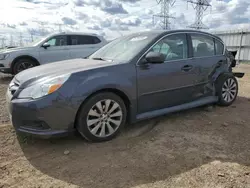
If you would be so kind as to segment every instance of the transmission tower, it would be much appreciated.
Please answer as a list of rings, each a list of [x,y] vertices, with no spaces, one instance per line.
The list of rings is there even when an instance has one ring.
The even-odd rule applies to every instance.
[[[56,23],[53,25],[58,26],[58,31],[61,32],[62,32],[62,28],[63,24],[59,23]]]
[[[44,36],[45,34],[45,26],[47,23],[48,22],[38,21],[37,22],[40,26],[40,30],[41,36]]]
[[[196,10],[196,14],[195,23],[189,26],[191,28],[198,29],[196,30],[204,29],[208,29],[208,27],[202,23],[203,15],[203,14],[207,9],[207,8],[212,6],[206,1],[208,0],[198,0],[194,1],[192,0],[188,0],[187,2],[192,4],[194,9]]]
[[[162,19],[161,24],[162,22],[162,29],[166,30],[170,29],[170,25],[169,18],[174,18],[170,16],[169,8],[174,5],[174,4],[176,0],[156,0],[157,3],[161,5],[161,12],[159,14],[153,15],[153,21],[155,17],[161,18]]]

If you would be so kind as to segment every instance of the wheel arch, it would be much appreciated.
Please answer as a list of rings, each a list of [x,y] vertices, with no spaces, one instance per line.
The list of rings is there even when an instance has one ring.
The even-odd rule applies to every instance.
[[[101,89],[96,91],[92,93],[88,96],[86,98],[81,104],[77,110],[76,116],[75,118],[74,127],[76,127],[76,121],[78,117],[80,110],[82,107],[90,98],[99,93],[106,92],[110,92],[115,94],[121,98],[123,100],[126,107],[127,113],[127,117],[126,121],[127,123],[130,119],[130,115],[131,109],[130,109],[131,104],[131,100],[129,99],[128,95],[124,94],[126,93],[116,88],[103,88],[105,89]]]
[[[35,58],[29,55],[22,55],[17,57],[12,61],[11,66],[12,73],[13,71],[14,66],[19,60],[24,59],[28,59],[33,61],[37,64],[35,65],[40,65],[39,61]]]

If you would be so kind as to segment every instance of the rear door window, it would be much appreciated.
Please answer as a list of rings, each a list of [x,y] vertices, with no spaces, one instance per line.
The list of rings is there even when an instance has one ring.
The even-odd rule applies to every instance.
[[[211,37],[201,34],[190,34],[191,36],[193,51],[193,56],[196,57],[207,57],[215,55],[215,50],[214,39]]]
[[[70,37],[70,41],[71,45],[86,45],[97,44],[101,42],[101,41],[98,37],[85,35],[71,35]]]
[[[224,51],[224,44],[221,42],[215,39],[215,51],[216,55],[223,55]]]

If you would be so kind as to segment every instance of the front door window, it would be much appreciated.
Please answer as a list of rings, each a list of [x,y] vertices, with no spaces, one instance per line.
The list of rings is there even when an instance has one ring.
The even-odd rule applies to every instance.
[[[175,34],[166,37],[153,46],[150,51],[159,52],[165,55],[165,61],[168,61],[186,59],[187,57],[187,44],[186,35],[184,34]]]

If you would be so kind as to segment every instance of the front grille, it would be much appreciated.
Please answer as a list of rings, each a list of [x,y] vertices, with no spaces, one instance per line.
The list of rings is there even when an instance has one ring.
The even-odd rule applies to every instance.
[[[9,90],[11,94],[12,95],[16,94],[15,93],[18,89],[20,85],[18,81],[14,78],[13,82],[11,82],[9,86]]]

